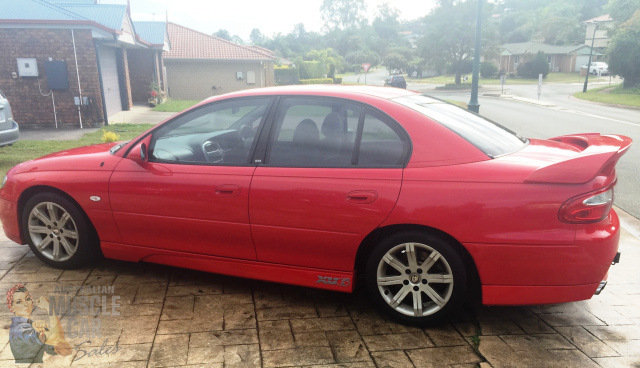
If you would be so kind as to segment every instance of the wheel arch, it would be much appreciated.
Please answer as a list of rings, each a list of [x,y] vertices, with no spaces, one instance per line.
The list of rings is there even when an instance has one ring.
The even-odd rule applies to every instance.
[[[60,195],[75,205],[85,218],[91,228],[92,235],[98,238],[96,228],[87,214],[80,204],[71,196],[65,192],[57,188],[46,185],[35,185],[24,190],[20,195],[18,199],[17,209],[18,211],[18,218],[22,219],[22,215],[26,204],[30,198],[37,194],[44,193],[52,193]],[[23,225],[21,219],[18,223],[21,238],[25,236]],[[26,238],[21,240],[26,241]]]
[[[355,277],[360,285],[364,273],[367,257],[375,246],[383,239],[393,234],[405,232],[419,232],[431,234],[439,237],[447,241],[454,246],[454,248],[462,257],[468,270],[469,294],[473,300],[481,300],[481,284],[479,274],[473,258],[466,248],[456,239],[449,234],[439,229],[423,225],[411,224],[396,224],[383,227],[377,228],[365,237],[361,243],[356,254],[354,269]]]

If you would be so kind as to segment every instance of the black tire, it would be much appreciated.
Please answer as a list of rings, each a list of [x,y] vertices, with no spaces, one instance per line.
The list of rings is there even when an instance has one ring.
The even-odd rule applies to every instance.
[[[460,306],[467,292],[467,272],[463,258],[454,245],[435,235],[419,232],[404,232],[387,237],[376,246],[368,258],[365,270],[365,284],[373,304],[382,313],[403,324],[424,326],[442,322],[448,313]],[[413,249],[415,264],[409,262],[411,251]],[[414,298],[421,302],[414,304]]]
[[[36,194],[27,201],[22,212],[21,220],[23,235],[33,253],[46,264],[60,269],[75,269],[87,265],[101,256],[98,238],[92,225],[84,213],[76,204],[59,194],[49,192]]]

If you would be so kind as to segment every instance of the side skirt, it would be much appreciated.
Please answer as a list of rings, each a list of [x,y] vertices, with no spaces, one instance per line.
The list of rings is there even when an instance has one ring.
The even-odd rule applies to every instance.
[[[101,242],[102,253],[107,258],[133,262],[147,262],[179,267],[214,273],[280,283],[317,288],[343,292],[352,292],[354,287],[354,272],[348,272],[300,267],[247,260],[227,258],[159,249],[106,242]]]

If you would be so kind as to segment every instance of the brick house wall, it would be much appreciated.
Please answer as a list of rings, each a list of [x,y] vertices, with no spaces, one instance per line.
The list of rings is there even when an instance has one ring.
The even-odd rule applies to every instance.
[[[236,91],[274,85],[273,62],[268,62],[250,61],[244,62],[239,60],[229,61],[201,61],[166,59],[164,61],[167,68],[167,83],[169,90],[169,97],[176,99],[199,100],[212,96]],[[253,71],[255,75],[255,83],[248,83],[246,76],[248,71]],[[241,80],[236,79],[236,72],[242,72],[245,78]]]
[[[9,99],[15,120],[20,124],[21,128],[39,128],[55,126],[53,109],[51,96],[43,97],[38,89],[38,78],[43,93],[48,94],[44,63],[51,57],[54,61],[66,61],[69,83],[69,90],[54,90],[55,106],[59,127],[79,127],[78,110],[74,103],[74,96],[79,96],[73,45],[70,29],[12,29],[0,28],[0,87]],[[81,87],[83,96],[93,97],[93,104],[82,108],[83,127],[102,125],[103,112],[95,48],[90,30],[74,30]],[[39,78],[31,77],[12,78],[12,72],[18,73],[16,58],[37,58]]]

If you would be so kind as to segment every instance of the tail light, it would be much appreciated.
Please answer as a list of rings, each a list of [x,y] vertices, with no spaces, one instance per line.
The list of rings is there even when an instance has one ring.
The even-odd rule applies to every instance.
[[[560,209],[559,218],[562,222],[585,224],[598,222],[606,218],[610,211],[613,204],[614,194],[613,185],[597,191],[586,193],[570,199],[565,202]]]

